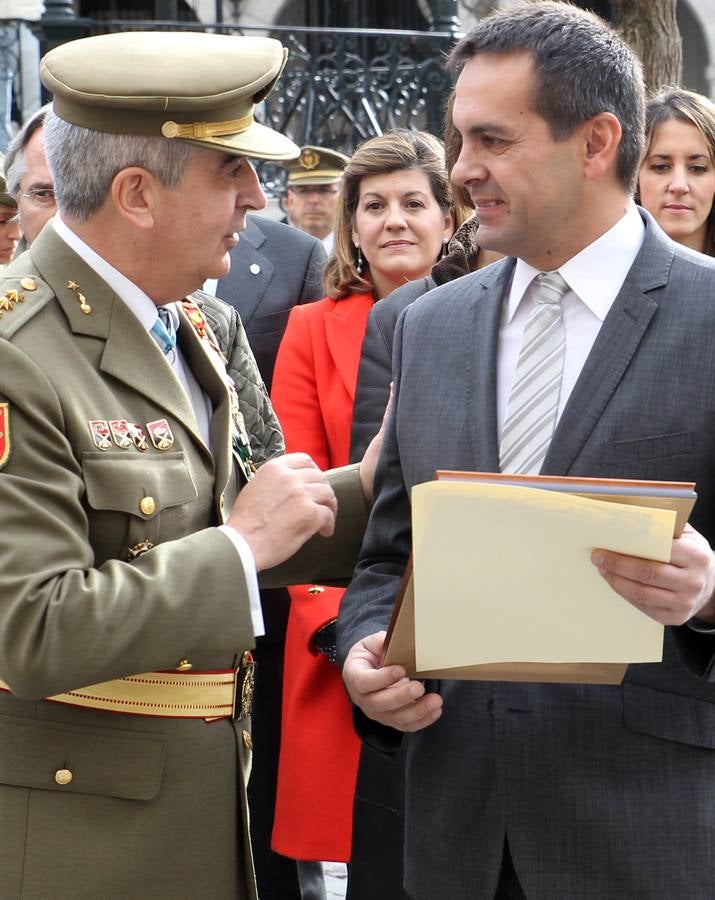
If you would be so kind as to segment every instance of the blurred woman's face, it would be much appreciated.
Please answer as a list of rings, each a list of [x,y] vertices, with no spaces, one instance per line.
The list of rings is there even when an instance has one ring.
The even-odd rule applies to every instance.
[[[0,205],[0,265],[6,265],[11,259],[17,246],[21,233],[18,221],[17,209],[9,206]]]
[[[654,131],[653,139],[639,173],[640,204],[651,213],[662,228],[672,239],[700,252],[705,250],[708,217],[712,208],[715,194],[715,169],[705,137],[695,125],[676,119],[669,119],[659,124]]]
[[[437,259],[443,244],[452,235],[453,227],[451,214],[442,212],[433,194],[428,177],[420,168],[362,177],[360,184],[358,202],[354,219],[352,237],[369,266],[370,274],[377,296],[382,298],[402,284],[428,275]]]

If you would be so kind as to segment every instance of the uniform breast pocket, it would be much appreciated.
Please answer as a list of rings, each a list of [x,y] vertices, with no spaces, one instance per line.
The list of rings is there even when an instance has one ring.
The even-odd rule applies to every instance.
[[[158,456],[130,456],[124,452],[92,452],[83,453],[82,461],[92,543],[94,547],[97,565],[110,558],[133,558],[132,554],[157,542],[161,523],[162,541],[183,534],[183,518],[180,509],[196,500],[198,493],[183,451],[165,452]],[[167,518],[177,519],[173,527],[168,527]]]

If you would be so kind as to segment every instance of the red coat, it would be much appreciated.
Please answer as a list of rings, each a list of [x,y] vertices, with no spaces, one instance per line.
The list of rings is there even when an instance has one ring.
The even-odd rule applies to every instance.
[[[316,594],[307,593],[311,584],[290,588],[291,602],[286,641],[281,746],[272,846],[277,852],[297,859],[349,861],[352,835],[352,811],[360,745],[353,729],[351,709],[339,670],[323,656],[308,649],[314,632],[336,616],[343,590],[328,587]],[[355,294],[338,301],[329,298],[293,308],[277,355],[271,399],[283,429],[287,450],[308,452],[322,469],[348,464],[353,407],[362,342],[374,297],[370,294]]]

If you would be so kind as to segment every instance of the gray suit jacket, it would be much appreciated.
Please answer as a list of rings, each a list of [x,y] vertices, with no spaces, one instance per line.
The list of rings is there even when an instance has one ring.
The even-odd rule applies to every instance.
[[[248,216],[246,229],[240,234],[239,244],[231,251],[231,269],[227,276],[217,282],[216,295],[236,308],[240,315],[260,371],[268,390],[270,390],[276,354],[285,328],[290,310],[293,306],[323,297],[322,278],[326,257],[322,243],[317,239],[293,227],[261,217]]]
[[[442,681],[427,686],[444,696],[444,714],[434,726],[407,737],[406,836],[406,887],[417,900],[493,900],[506,833],[519,877],[529,900],[625,900],[629,898],[712,898],[715,881],[715,818],[711,812],[715,775],[715,691],[712,668],[715,639],[684,628],[667,628],[663,664],[630,666],[622,686],[580,686]],[[542,471],[547,474],[696,481],[699,497],[691,522],[711,543],[715,543],[715,262],[672,243],[648,216],[645,242],[600,332],[557,427]],[[410,488],[432,478],[436,468],[497,471],[496,364],[500,310],[515,261],[507,260],[431,291],[408,307],[398,323],[394,344],[395,404],[377,476],[377,496],[355,576],[341,606],[338,648],[341,660],[357,639],[386,626],[410,545]],[[384,742],[397,733],[366,725],[366,736]],[[436,844],[440,865],[434,866]]]

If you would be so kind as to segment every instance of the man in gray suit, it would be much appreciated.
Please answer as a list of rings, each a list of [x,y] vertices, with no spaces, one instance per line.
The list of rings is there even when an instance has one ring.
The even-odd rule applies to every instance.
[[[241,318],[266,387],[270,390],[275,359],[291,308],[295,305],[323,298],[322,277],[326,256],[322,243],[318,239],[287,225],[273,221],[265,217],[248,216],[245,231],[241,233],[239,243],[231,252],[231,267],[229,273],[218,281],[214,294],[235,307]]]
[[[715,880],[715,821],[712,810],[715,758],[714,634],[715,446],[715,262],[676,245],[630,199],[642,146],[644,92],[640,65],[628,47],[595,16],[559,2],[526,3],[482,21],[456,47],[451,61],[459,74],[453,118],[464,142],[452,179],[469,190],[479,217],[480,244],[511,257],[430,292],[406,309],[398,324],[394,346],[394,404],[376,482],[377,497],[354,579],[341,607],[338,651],[365,739],[388,751],[407,733],[405,888],[418,900],[524,900],[712,899]],[[699,497],[690,525],[672,545],[671,562],[660,564],[594,549],[591,560],[616,593],[667,627],[662,664],[630,666],[622,685],[605,686],[409,680],[400,667],[378,667],[386,626],[410,548],[410,488],[433,477],[435,469],[510,471],[504,448],[513,432],[524,343],[546,303],[561,333],[552,432],[524,470],[546,474],[696,481]],[[539,283],[557,284],[560,300],[543,298]],[[510,548],[505,545],[500,565],[510,566]]]

